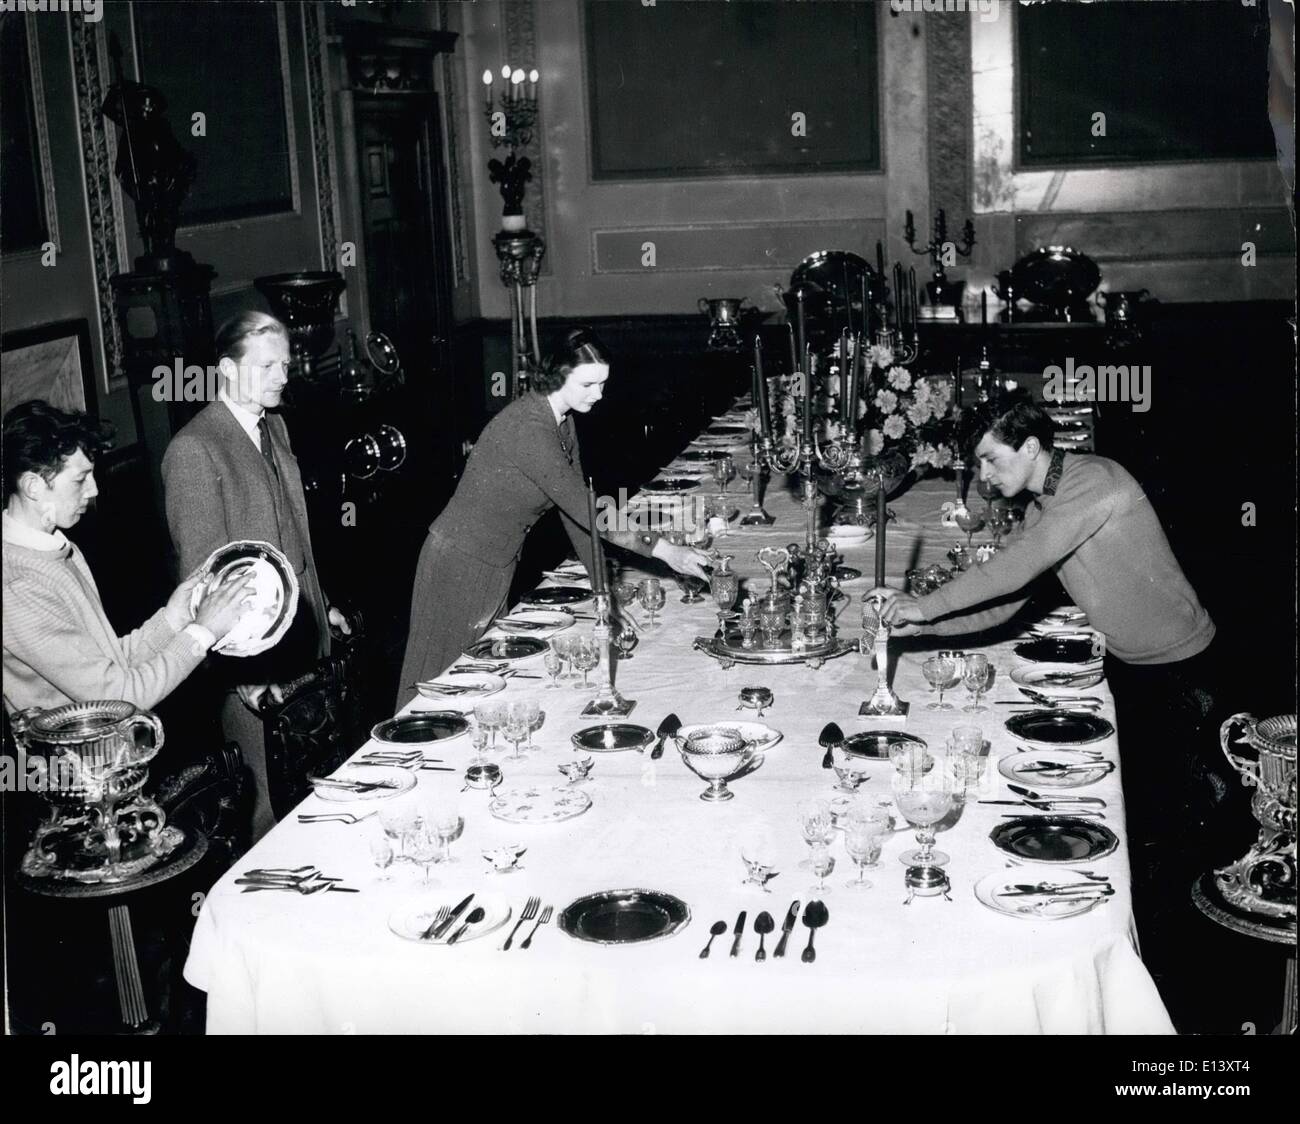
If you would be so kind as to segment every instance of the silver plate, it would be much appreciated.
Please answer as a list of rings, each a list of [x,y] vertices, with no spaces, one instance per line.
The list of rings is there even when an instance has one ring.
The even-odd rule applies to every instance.
[[[593,752],[615,752],[641,749],[655,741],[653,732],[642,726],[626,723],[606,723],[585,728],[572,735],[571,742],[577,749]]]
[[[1076,817],[1046,815],[1019,818],[1001,823],[990,832],[990,838],[996,847],[1013,856],[1033,862],[1075,863],[1095,860],[1110,854],[1118,848],[1118,837],[1106,825]]]
[[[916,736],[896,731],[878,730],[871,730],[855,733],[849,736],[838,746],[844,753],[854,756],[878,760],[890,761],[890,750],[895,746],[915,746],[924,751],[929,747],[924,740]]]
[[[836,639],[796,652],[791,649],[766,649],[759,647],[745,649],[738,644],[724,643],[716,637],[696,637],[693,646],[726,666],[736,663],[762,665],[776,665],[806,663],[815,670],[825,661],[859,650],[856,642]]]
[[[566,906],[558,918],[558,927],[568,935],[582,941],[610,945],[645,943],[670,937],[689,924],[691,917],[689,907],[680,899],[664,892],[640,889],[623,889],[585,895]]]

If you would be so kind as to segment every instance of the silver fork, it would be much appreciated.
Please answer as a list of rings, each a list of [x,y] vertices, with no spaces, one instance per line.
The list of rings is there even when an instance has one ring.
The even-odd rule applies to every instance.
[[[524,908],[516,924],[501,949],[503,951],[510,949],[515,935],[520,927],[526,922],[536,917],[540,906],[540,897],[530,896],[527,900]]]
[[[425,929],[421,939],[428,939],[430,933],[448,919],[451,913],[451,907],[447,906],[442,906],[437,911],[429,926]]]
[[[551,919],[553,911],[553,907],[548,904],[543,910],[539,919],[529,934],[521,944],[521,949],[528,949],[531,945],[533,937],[539,927],[548,923]]]
[[[299,813],[298,822],[306,824],[325,822],[341,822],[347,824],[356,824],[376,814],[375,810],[359,815],[347,812],[311,814]]]

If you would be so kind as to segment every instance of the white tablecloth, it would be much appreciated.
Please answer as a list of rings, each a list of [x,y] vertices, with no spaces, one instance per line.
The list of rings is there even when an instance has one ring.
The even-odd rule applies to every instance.
[[[816,736],[828,720],[851,732],[870,727],[856,712],[876,681],[866,657],[850,654],[813,671],[801,666],[724,669],[690,647],[693,637],[712,633],[713,603],[684,606],[668,579],[664,627],[645,631],[632,659],[619,668],[619,690],[639,703],[629,720],[653,728],[672,710],[686,723],[735,718],[739,687],[766,684],[777,697],[764,719],[785,734],[757,771],[733,783],[736,799],[719,805],[697,799],[705,784],[687,769],[671,744],[658,763],[639,753],[596,754],[588,813],[556,826],[518,826],[493,819],[484,791],[460,792],[461,773],[418,772],[417,803],[458,802],[466,823],[452,864],[437,865],[428,891],[416,866],[397,864],[391,883],[376,883],[366,841],[381,830],[376,817],[357,825],[302,825],[289,816],[210,890],[196,924],[185,978],[208,993],[209,1032],[580,1032],[1172,1033],[1170,1020],[1134,948],[1126,849],[1088,865],[1109,874],[1117,893],[1081,918],[1055,921],[1012,919],[980,905],[971,890],[978,879],[1007,865],[987,834],[1011,808],[969,802],[938,842],[951,856],[952,901],[921,897],[906,906],[900,853],[915,844],[907,829],[888,840],[870,891],[852,893],[842,885],[856,871],[838,839],[826,902],[831,922],[817,934],[815,964],[799,960],[808,931],[799,924],[784,959],[756,963],[753,920],[765,908],[779,925],[791,900],[809,901],[812,878],[795,865],[806,853],[795,810],[805,797],[833,795]],[[448,948],[407,942],[388,931],[389,914],[415,899],[450,905],[471,891],[506,893],[516,913],[530,894],[559,908],[588,892],[631,887],[665,890],[687,901],[693,916],[687,928],[670,939],[638,946],[607,947],[575,941],[548,924],[528,950],[499,951],[505,933]],[[498,699],[538,697],[547,715],[534,752],[521,766],[502,761],[506,782],[562,780],[555,765],[573,756],[569,735],[596,721],[578,716],[588,693],[515,679]],[[896,579],[915,556],[936,561],[955,536],[938,528],[938,511],[951,485],[921,483],[894,505],[902,525],[890,528],[888,572]],[[803,539],[800,509],[778,488],[766,502],[776,527],[737,530],[719,542],[744,576],[760,574],[755,549]],[[232,880],[245,868],[307,864],[364,888],[361,894],[242,893]],[[906,730],[940,746],[952,726],[973,716],[929,712],[919,653],[895,659],[894,689],[913,704]],[[743,884],[738,838],[753,824],[765,823],[779,842],[781,867],[768,895]],[[1010,708],[993,706],[976,717],[993,744],[985,797],[1010,797],[995,764],[1015,746],[1001,725]],[[857,635],[860,594],[870,586],[872,543],[844,553],[866,576],[845,589],[854,595],[840,632]],[[1084,791],[1107,799],[1106,824],[1125,838],[1119,770]],[[480,851],[517,841],[528,846],[521,872],[492,874]],[[1008,675],[1016,660],[1007,645],[988,649],[998,673],[991,699],[1016,697]],[[473,753],[465,737],[428,753],[461,767]],[[873,761],[866,795],[889,795],[891,765]],[[749,918],[740,957],[730,959],[731,925],[742,908]],[[707,961],[697,957],[715,920],[728,922]],[[299,810],[339,810],[313,795]],[[1115,739],[1098,746],[1117,760]]]

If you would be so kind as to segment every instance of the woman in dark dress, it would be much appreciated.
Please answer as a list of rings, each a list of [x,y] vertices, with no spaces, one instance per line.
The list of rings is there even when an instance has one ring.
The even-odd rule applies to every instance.
[[[611,363],[606,350],[589,329],[575,329],[566,334],[563,346],[545,362],[534,389],[503,409],[484,429],[471,454],[457,491],[431,528],[419,558],[413,592],[409,631],[398,696],[400,706],[414,696],[412,684],[438,676],[502,611],[528,530],[552,507],[558,507],[579,558],[590,566],[587,491],[580,463],[572,413],[588,413],[600,400]],[[661,559],[677,571],[705,579],[709,556],[691,547],[675,545],[653,533],[602,531],[602,539],[638,554]]]

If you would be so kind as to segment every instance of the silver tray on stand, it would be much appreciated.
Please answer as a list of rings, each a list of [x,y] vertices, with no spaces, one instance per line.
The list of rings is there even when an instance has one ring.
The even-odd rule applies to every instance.
[[[725,640],[718,637],[696,637],[693,647],[718,661],[724,669],[736,664],[773,665],[805,663],[815,671],[826,661],[858,650],[858,642],[831,638],[817,645],[810,645],[798,651],[788,647],[767,648],[757,643],[751,648],[743,648],[739,634],[729,634]]]

